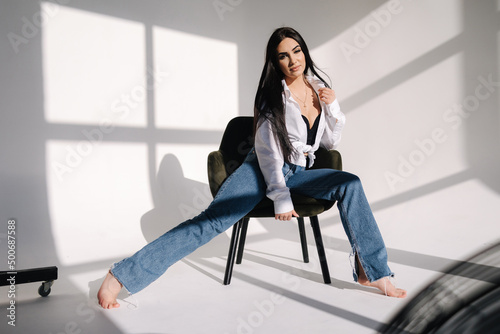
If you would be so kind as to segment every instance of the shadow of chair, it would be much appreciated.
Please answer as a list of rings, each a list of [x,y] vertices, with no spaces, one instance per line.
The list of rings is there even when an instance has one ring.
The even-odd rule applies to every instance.
[[[225,179],[240,166],[253,145],[253,117],[240,116],[232,119],[227,125],[218,151],[211,152],[208,157],[208,175],[211,194],[215,196]],[[325,284],[331,283],[319,222],[318,215],[332,207],[335,202],[316,199],[295,194],[291,194],[295,210],[298,214],[298,225],[304,263],[308,263],[309,259],[304,222],[304,217],[309,217],[316,245],[323,277]],[[249,219],[254,218],[275,217],[273,203],[269,198],[265,198],[248,214],[236,223],[233,227],[223,285],[230,285],[235,258],[238,265],[242,260]],[[342,170],[342,162],[340,153],[335,150],[328,150],[321,148],[315,154],[316,158],[313,168],[330,168]]]

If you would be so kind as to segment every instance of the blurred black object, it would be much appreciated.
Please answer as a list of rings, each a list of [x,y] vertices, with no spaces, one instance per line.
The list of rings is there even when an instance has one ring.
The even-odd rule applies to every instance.
[[[473,334],[500,333],[500,242],[478,253],[466,261],[456,263],[440,277],[415,296],[392,320],[388,325],[385,325],[378,331],[383,334],[402,333],[442,333],[451,334],[468,333]]]

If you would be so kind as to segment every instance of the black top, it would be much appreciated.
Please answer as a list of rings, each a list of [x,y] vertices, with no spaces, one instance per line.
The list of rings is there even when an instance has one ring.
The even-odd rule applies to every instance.
[[[308,120],[303,114],[302,117],[306,124],[308,133],[307,136],[307,145],[314,145],[319,123],[320,118],[320,114],[319,113],[315,120],[312,127],[311,128]]]

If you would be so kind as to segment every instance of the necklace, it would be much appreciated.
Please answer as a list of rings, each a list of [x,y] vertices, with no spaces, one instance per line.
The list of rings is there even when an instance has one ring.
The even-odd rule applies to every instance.
[[[297,95],[290,90],[295,97],[302,102],[304,108],[304,112],[307,108],[305,100],[307,99],[307,85],[305,85],[305,87],[304,100],[300,99]]]

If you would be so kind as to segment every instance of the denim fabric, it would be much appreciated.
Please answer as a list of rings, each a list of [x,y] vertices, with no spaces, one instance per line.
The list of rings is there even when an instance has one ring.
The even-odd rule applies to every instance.
[[[130,294],[137,293],[157,279],[173,264],[191,253],[230,227],[248,213],[265,197],[266,189],[265,181],[260,170],[254,148],[252,149],[243,163],[223,184],[209,207],[197,216],[182,223],[147,245],[132,256],[112,265],[111,272]],[[383,277],[392,275],[387,265],[387,256],[384,244],[359,180],[356,176],[345,172],[333,170],[306,170],[302,167],[291,164],[285,164],[282,169],[290,191],[316,198],[337,200],[343,225],[353,249],[359,258],[369,280],[374,281]],[[355,273],[353,278],[357,280]]]
[[[209,207],[197,216],[182,223],[145,246],[132,256],[113,265],[111,272],[129,293],[136,293],[150,284],[160,276],[172,265],[232,226],[254,208],[265,196],[266,185],[259,167],[255,151],[252,149],[241,166],[230,175],[222,185]]]
[[[384,242],[364,192],[360,179],[355,175],[347,172],[330,169],[300,169],[288,178],[287,184],[292,194],[299,194],[319,199],[336,200],[344,230],[352,247],[353,252],[358,258],[368,279],[372,282],[384,277],[393,275],[387,264],[387,254]],[[357,269],[354,273],[354,280],[357,281]]]

